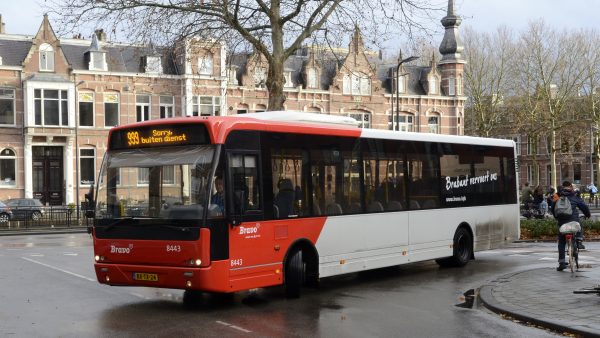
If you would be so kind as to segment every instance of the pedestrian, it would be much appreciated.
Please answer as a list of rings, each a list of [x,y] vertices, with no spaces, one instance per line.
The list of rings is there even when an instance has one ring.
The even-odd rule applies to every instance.
[[[558,227],[566,223],[573,221],[579,222],[579,209],[588,219],[591,215],[589,209],[584,200],[577,196],[570,181],[564,181],[562,184],[562,188],[559,193],[560,197],[566,197],[570,203],[571,207],[571,215],[556,215],[556,206],[560,199],[552,204],[551,208],[552,214],[557,218]],[[557,271],[563,271],[567,266],[565,259],[565,254],[566,240],[564,235],[558,233],[558,258],[559,266],[557,267]],[[575,235],[576,243],[578,249],[586,249],[582,242],[583,240],[583,235],[581,231]]]
[[[590,204],[594,203],[594,200],[595,196],[598,192],[598,190],[594,183],[590,183],[587,187],[589,194],[589,202]]]
[[[532,190],[529,186],[529,182],[525,182],[524,186],[521,191],[521,202],[522,204],[525,208],[526,209],[528,208],[528,204],[533,198],[533,194]]]
[[[538,212],[537,213],[540,217],[540,218],[544,216],[548,210],[548,205],[545,198],[542,186],[538,185],[535,189],[533,193],[533,204],[535,208],[536,208]]]

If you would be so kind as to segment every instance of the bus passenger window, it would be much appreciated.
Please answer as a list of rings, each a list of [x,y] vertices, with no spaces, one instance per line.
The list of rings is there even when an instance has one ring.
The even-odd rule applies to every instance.
[[[233,185],[234,197],[233,195],[234,205],[234,213],[239,214],[242,210],[245,212],[259,210],[262,208],[260,204],[261,199],[259,185],[259,180],[257,163],[258,163],[256,155],[232,155],[230,166],[232,171]],[[239,203],[243,200],[243,205]]]

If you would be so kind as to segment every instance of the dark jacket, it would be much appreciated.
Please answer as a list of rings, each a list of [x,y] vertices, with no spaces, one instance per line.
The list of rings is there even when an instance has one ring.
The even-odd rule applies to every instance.
[[[561,217],[557,218],[558,224],[559,226],[563,224],[571,221],[575,221],[579,222],[579,209],[588,219],[591,215],[588,207],[584,201],[579,197],[578,197],[572,189],[563,189],[560,194],[560,196],[566,196],[569,200],[571,204],[572,211],[572,215],[569,217]],[[554,216],[555,201],[551,206],[551,211]]]

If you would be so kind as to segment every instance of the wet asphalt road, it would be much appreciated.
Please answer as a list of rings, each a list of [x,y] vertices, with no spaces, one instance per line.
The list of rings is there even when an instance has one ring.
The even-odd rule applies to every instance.
[[[506,320],[475,303],[473,308],[455,306],[464,301],[463,293],[501,275],[530,268],[555,265],[555,244],[512,244],[511,248],[478,253],[476,260],[459,269],[441,269],[432,261],[321,280],[321,288],[306,290],[300,299],[289,300],[284,297],[282,288],[260,289],[228,296],[205,296],[193,309],[182,306],[182,290],[103,286],[97,283],[93,269],[92,239],[87,234],[68,234],[64,235],[0,236],[0,337],[289,337],[551,337],[553,333]],[[590,252],[600,252],[600,243],[589,243]]]

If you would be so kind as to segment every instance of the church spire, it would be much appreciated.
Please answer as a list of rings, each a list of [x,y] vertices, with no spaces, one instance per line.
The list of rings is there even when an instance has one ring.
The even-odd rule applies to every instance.
[[[462,56],[461,54],[464,48],[459,35],[459,27],[462,21],[460,17],[455,14],[455,0],[448,0],[448,6],[447,15],[440,21],[445,28],[445,33],[442,41],[440,45],[439,50],[443,57],[442,58],[441,63],[462,61]]]

